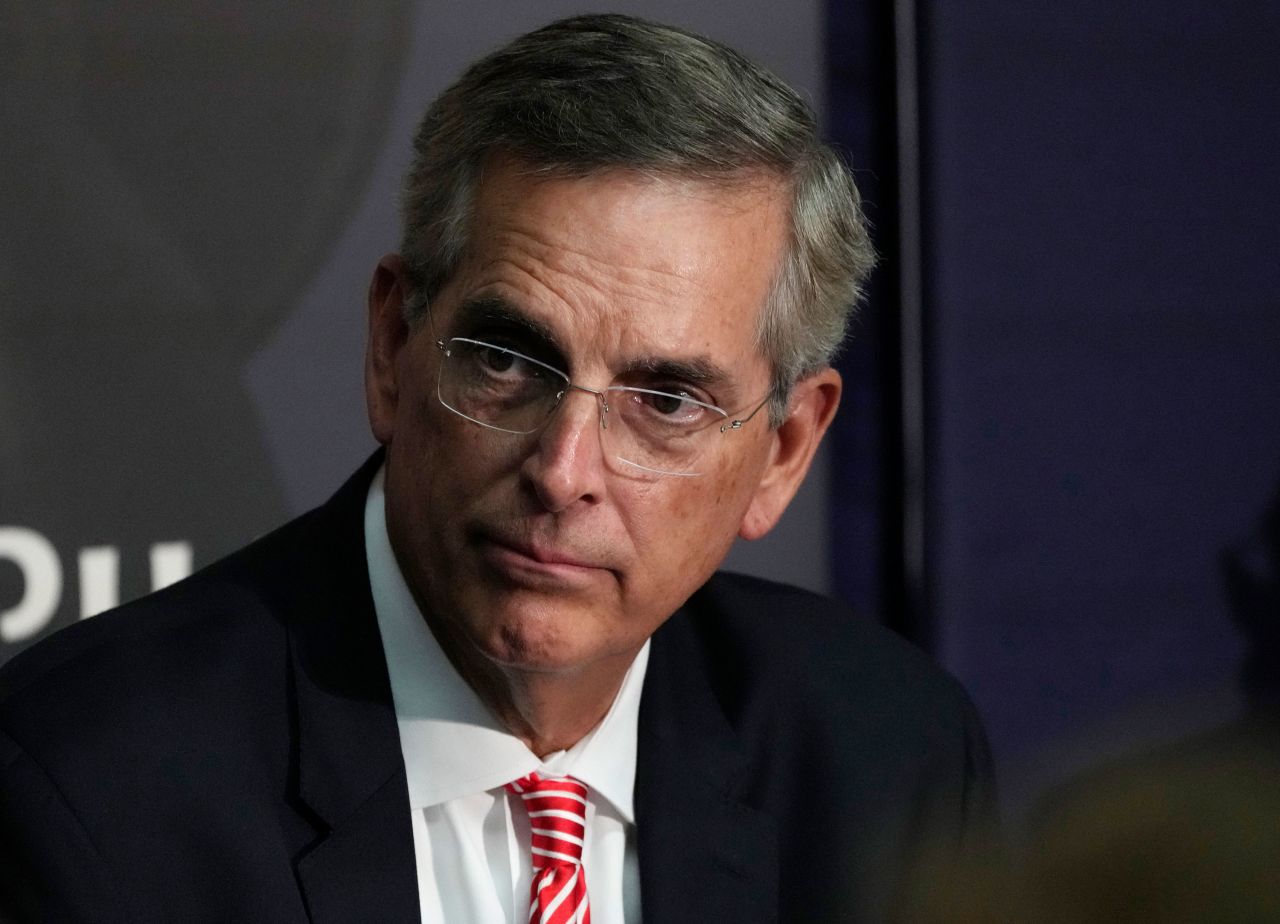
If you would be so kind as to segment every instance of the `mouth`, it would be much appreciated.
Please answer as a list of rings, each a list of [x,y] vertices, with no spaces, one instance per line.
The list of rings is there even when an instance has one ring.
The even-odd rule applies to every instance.
[[[576,585],[593,580],[611,570],[591,558],[547,544],[481,531],[473,538],[481,559],[489,568],[505,578],[520,583]]]

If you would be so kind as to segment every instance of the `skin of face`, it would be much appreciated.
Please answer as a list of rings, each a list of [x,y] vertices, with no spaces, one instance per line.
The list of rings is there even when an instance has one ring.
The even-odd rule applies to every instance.
[[[770,529],[794,494],[839,400],[840,378],[830,368],[797,384],[786,424],[771,430],[764,410],[740,430],[706,435],[710,445],[697,477],[648,477],[618,465],[602,450],[599,399],[570,390],[542,430],[525,436],[490,431],[451,412],[438,401],[439,337],[516,338],[517,347],[553,361],[575,383],[599,390],[613,384],[671,387],[652,372],[664,362],[695,366],[714,374],[696,387],[734,417],[746,415],[767,393],[771,371],[754,335],[789,232],[787,191],[776,179],[758,177],[734,184],[658,176],[618,169],[576,178],[533,177],[510,158],[485,165],[461,266],[430,304],[430,323],[407,327],[400,313],[411,292],[400,257],[383,257],[370,288],[366,387],[372,430],[385,449],[387,529],[401,570],[442,646],[476,688],[547,676],[597,686],[610,697],[643,642],[712,574],[737,534],[754,539]]]

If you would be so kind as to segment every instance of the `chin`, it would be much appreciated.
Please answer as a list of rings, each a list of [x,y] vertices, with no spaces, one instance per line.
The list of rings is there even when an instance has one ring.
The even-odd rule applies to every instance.
[[[575,603],[534,598],[521,594],[514,599],[492,600],[482,606],[484,625],[480,632],[472,634],[472,640],[486,658],[501,669],[537,672],[562,672],[584,667],[601,656],[602,640],[597,638],[599,624]]]

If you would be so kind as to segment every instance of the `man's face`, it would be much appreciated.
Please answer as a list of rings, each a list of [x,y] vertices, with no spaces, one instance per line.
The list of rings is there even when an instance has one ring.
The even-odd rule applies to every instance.
[[[374,432],[387,447],[387,526],[403,573],[434,626],[504,670],[572,671],[629,659],[652,633],[716,569],[737,533],[762,534],[780,513],[775,495],[760,488],[780,452],[764,411],[738,431],[703,433],[709,445],[696,477],[651,476],[619,465],[602,451],[598,398],[569,390],[543,429],[525,436],[488,430],[444,408],[436,396],[441,354],[434,341],[462,336],[501,344],[559,366],[575,383],[599,390],[611,385],[698,392],[736,417],[750,411],[768,391],[771,368],[756,346],[756,324],[782,255],[788,225],[786,192],[774,181],[735,186],[648,176],[620,170],[575,179],[523,177],[511,162],[497,161],[483,173],[463,263],[430,306],[431,323],[408,331],[398,320],[399,303],[406,293],[398,261],[384,261],[371,296],[369,399]],[[711,373],[697,384],[672,380],[673,368]]]

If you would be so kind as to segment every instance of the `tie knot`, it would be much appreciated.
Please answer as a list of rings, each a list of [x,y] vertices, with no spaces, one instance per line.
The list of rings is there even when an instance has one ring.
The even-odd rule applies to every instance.
[[[559,864],[580,864],[585,836],[587,788],[583,783],[569,776],[544,776],[534,773],[506,785],[506,789],[523,800],[531,823],[533,866],[538,869]]]

